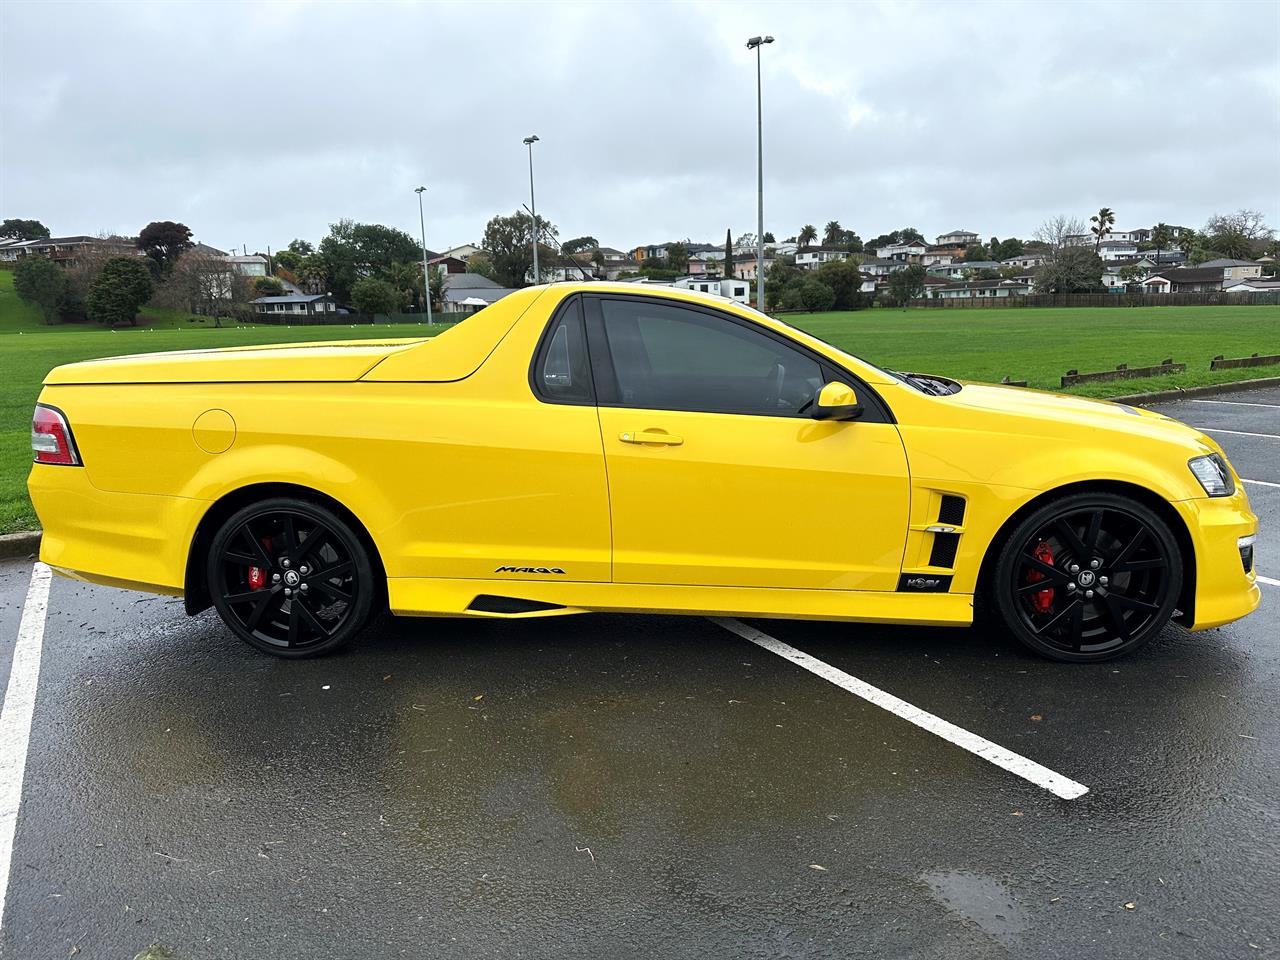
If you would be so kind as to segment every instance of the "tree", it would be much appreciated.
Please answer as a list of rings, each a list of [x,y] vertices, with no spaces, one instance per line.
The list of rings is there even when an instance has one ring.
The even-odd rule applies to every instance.
[[[804,310],[811,312],[824,312],[833,309],[836,297],[831,288],[811,274],[806,274],[799,279],[789,284],[783,291],[779,303],[783,309]]]
[[[1253,210],[1241,209],[1232,214],[1221,214],[1210,217],[1203,231],[1207,247],[1221,256],[1234,259],[1255,259],[1259,254],[1258,250],[1274,237],[1274,230],[1266,225],[1263,214]]]
[[[1079,219],[1065,215],[1058,215],[1043,222],[1036,230],[1034,235],[1043,252],[1048,253],[1064,248],[1071,242],[1070,238],[1077,237],[1084,234],[1084,225]]]
[[[0,223],[0,239],[6,239],[23,241],[49,239],[51,231],[38,220],[9,218]]]
[[[688,271],[689,255],[688,249],[683,242],[677,241],[668,246],[666,259],[668,268],[677,272],[682,275]]]
[[[833,219],[827,223],[824,229],[823,236],[823,245],[836,246],[841,240],[843,235],[843,231],[839,222]]]
[[[434,305],[440,306],[443,304],[445,289],[445,281],[448,274],[443,270],[433,270],[429,280],[429,294]]]
[[[988,248],[978,241],[967,246],[961,259],[960,262],[977,262],[993,259]]]
[[[314,246],[310,242],[296,238],[287,245],[288,251],[301,257],[309,256],[315,252]]]
[[[388,314],[399,313],[403,306],[403,294],[389,282],[371,277],[365,277],[355,281],[352,287],[350,301],[359,313],[367,315]]]
[[[735,245],[737,248],[754,249],[757,245],[756,238],[756,234],[750,232],[746,232],[738,237]]]
[[[733,262],[733,244],[730,230],[726,228],[726,234],[724,256],[724,262],[722,270],[722,275],[727,278],[731,275]]]
[[[386,279],[392,264],[397,261],[414,262],[422,255],[419,243],[401,229],[377,224],[362,224],[349,219],[343,219],[330,226],[330,232],[321,242],[316,254],[324,265],[327,290],[332,292],[340,302],[349,300],[355,283],[360,278]]]
[[[37,308],[48,325],[57,321],[66,290],[67,280],[64,270],[52,261],[40,256],[27,256],[18,261],[13,271],[14,290],[23,301]]]
[[[777,242],[774,235],[772,232],[766,231],[764,235],[764,243],[769,244],[773,244]]]
[[[169,275],[158,287],[152,299],[155,304],[162,307],[215,317],[230,314],[238,293],[244,303],[248,298],[247,284],[236,284],[236,276],[223,258],[201,252],[199,247],[180,254]]]
[[[299,280],[300,286],[310,294],[318,294],[330,292],[327,264],[319,254],[312,254],[304,257],[295,272]]]
[[[532,248],[534,229],[533,218],[523,211],[518,210],[510,216],[495,215],[486,226],[481,246],[493,265],[495,280],[507,287],[520,287],[529,284],[533,261]],[[555,238],[556,228],[544,218],[538,217],[542,241]],[[539,244],[539,257],[543,262],[552,263],[557,255],[556,248],[548,248],[544,242]]]
[[[1153,229],[1151,238],[1156,252],[1156,262],[1158,266],[1161,253],[1168,248],[1172,240],[1172,234],[1171,229],[1168,224],[1161,222],[1156,224]]]
[[[107,260],[101,273],[91,284],[86,297],[86,306],[89,319],[112,327],[123,322],[136,323],[136,315],[141,306],[150,299],[153,289],[151,273],[139,257],[115,256]]]
[[[254,280],[253,288],[256,295],[260,297],[271,296],[282,296],[286,293],[282,282],[278,279],[274,277],[259,277]]]
[[[481,252],[477,252],[467,259],[466,266],[466,272],[472,274],[476,274],[492,279],[494,275],[495,271],[493,263],[485,253]]]
[[[998,249],[993,247],[989,252],[991,259],[1003,261],[1015,257],[1020,256],[1024,251],[1024,245],[1022,241],[1016,238],[1009,238],[998,243]]]
[[[766,304],[771,309],[776,309],[780,306],[784,290],[793,283],[798,282],[803,279],[804,273],[795,266],[793,257],[778,257],[766,271]]]
[[[138,247],[151,259],[161,274],[167,274],[180,254],[195,245],[191,242],[192,232],[185,224],[170,221],[151,222],[141,230],[138,237]]]
[[[1178,234],[1176,244],[1179,250],[1189,257],[1194,249],[1201,244],[1201,238],[1195,230],[1185,229]]]
[[[1034,283],[1036,292],[1060,294],[1098,292],[1103,289],[1101,279],[1103,264],[1099,256],[1085,246],[1064,246],[1054,251],[1036,271]]]
[[[599,241],[595,238],[591,236],[584,236],[578,238],[572,239],[561,244],[560,253],[564,255],[571,255],[597,249],[599,248]]]
[[[910,300],[921,297],[924,293],[926,272],[924,266],[917,264],[913,264],[904,269],[891,273],[888,281],[889,293],[892,300],[897,304],[905,307]]]
[[[1098,251],[1101,243],[1112,231],[1111,229],[1115,221],[1115,213],[1108,207],[1102,207],[1096,214],[1090,217],[1090,222],[1094,224],[1090,231],[1095,235],[1095,255]]]
[[[816,272],[818,279],[834,292],[834,306],[838,309],[858,309],[862,304],[860,290],[862,282],[862,275],[856,260],[842,259],[827,262],[821,265]]]
[[[407,303],[411,301],[419,303],[422,297],[422,266],[420,262],[394,261],[387,270],[384,279],[402,294],[403,302]],[[442,272],[434,267],[432,272]]]
[[[282,267],[292,272],[296,273],[306,256],[290,249],[286,249],[275,254],[275,259],[277,267]]]
[[[806,248],[817,239],[817,232],[815,227],[809,223],[803,226],[798,235],[798,245],[802,248]]]

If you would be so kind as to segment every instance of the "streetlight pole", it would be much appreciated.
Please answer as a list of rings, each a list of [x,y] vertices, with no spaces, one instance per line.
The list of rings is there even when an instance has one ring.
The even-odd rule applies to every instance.
[[[423,185],[415,188],[419,200],[424,278],[424,299],[428,326],[433,324],[431,308],[430,291],[430,283],[427,250],[425,240],[425,221],[423,211],[423,201],[422,196],[426,189]]]
[[[747,43],[748,49],[754,49],[757,53],[757,115],[758,137],[758,220],[757,243],[757,308],[763,312],[765,308],[764,242],[763,211],[763,167],[762,134],[761,50],[762,46],[775,42],[772,36],[757,36],[750,39]]]
[[[536,212],[536,202],[534,192],[534,178],[532,154],[532,145],[540,139],[535,135],[531,135],[521,141],[528,147],[529,159],[530,189],[530,211],[533,221],[533,238],[532,247],[534,283],[538,284],[540,280],[539,274],[538,253],[539,227]]]

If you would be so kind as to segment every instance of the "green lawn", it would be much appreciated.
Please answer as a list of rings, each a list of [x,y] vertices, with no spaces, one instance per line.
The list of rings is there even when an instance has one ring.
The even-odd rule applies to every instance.
[[[1033,387],[1056,388],[1067,367],[1088,371],[1108,369],[1123,361],[1133,366],[1152,364],[1170,356],[1189,365],[1183,376],[1102,384],[1068,391],[1095,397],[1276,375],[1280,367],[1208,373],[1208,361],[1215,355],[1280,354],[1280,307],[1265,307],[952,309],[877,310],[786,317],[787,321],[855,354],[892,369],[939,373],[974,380],[1028,379]],[[129,353],[280,342],[421,335],[428,329],[420,325],[334,326],[247,326],[217,329],[206,323],[189,323],[186,315],[148,310],[146,327],[108,331],[77,325],[47,326],[12,294],[11,274],[0,269],[0,357],[4,358],[0,386],[0,533],[35,527],[36,520],[26,494],[25,480],[30,464],[29,431],[31,411],[46,372],[56,365],[84,359]]]

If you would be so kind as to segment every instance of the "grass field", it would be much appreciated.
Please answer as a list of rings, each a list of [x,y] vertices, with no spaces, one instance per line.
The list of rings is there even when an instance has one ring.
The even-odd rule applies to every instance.
[[[849,351],[890,369],[930,372],[973,380],[1028,379],[1032,387],[1057,388],[1061,374],[1072,366],[1086,372],[1113,368],[1117,364],[1150,365],[1170,356],[1189,365],[1186,375],[1094,385],[1068,391],[1094,397],[1278,375],[1280,368],[1259,368],[1208,373],[1209,360],[1215,355],[1280,354],[1280,307],[1269,307],[1064,308],[921,310],[885,310],[786,316],[787,321]],[[244,326],[218,329],[175,312],[145,310],[146,327],[109,331],[78,325],[42,326],[38,314],[13,295],[11,274],[0,269],[0,513],[0,534],[37,526],[24,484],[30,463],[29,432],[31,412],[45,374],[54,366],[79,360],[131,353],[314,340],[424,335],[429,329],[419,325],[304,326]]]

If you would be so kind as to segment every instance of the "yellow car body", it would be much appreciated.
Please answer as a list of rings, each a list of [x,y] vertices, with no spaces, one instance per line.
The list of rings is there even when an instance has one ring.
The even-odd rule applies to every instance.
[[[1033,505],[1072,490],[1109,490],[1135,497],[1166,518],[1182,550],[1185,573],[1178,608],[1192,630],[1216,626],[1246,615],[1260,602],[1254,574],[1241,566],[1240,540],[1256,532],[1257,520],[1238,481],[1231,496],[1209,497],[1186,465],[1191,458],[1221,451],[1206,435],[1167,417],[1115,404],[1002,386],[970,384],[947,396],[931,394],[775,319],[730,301],[662,286],[588,283],[541,286],[518,291],[433,339],[336,342],[143,355],[71,364],[50,371],[39,400],[67,417],[83,467],[35,463],[28,484],[44,530],[41,558],[58,572],[82,580],[187,597],[189,611],[209,605],[199,566],[212,529],[235,507],[270,493],[313,497],[342,510],[368,537],[386,580],[386,599],[395,614],[527,617],[590,611],[697,613],[960,626],[972,622],[975,594],[1005,530]],[[630,298],[715,312],[797,345],[885,415],[848,421],[546,401],[534,388],[530,365],[552,317],[592,298]],[[963,522],[939,524],[944,496],[963,499]],[[475,602],[493,595],[525,602],[505,609]],[[945,535],[954,549],[937,566],[936,540]]]

